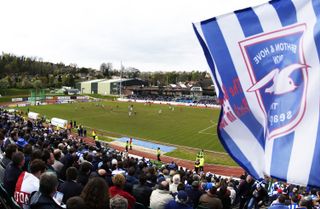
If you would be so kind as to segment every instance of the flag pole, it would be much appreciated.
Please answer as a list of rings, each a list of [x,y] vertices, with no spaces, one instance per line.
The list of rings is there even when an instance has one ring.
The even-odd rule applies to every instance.
[[[119,95],[121,99],[122,93],[122,74],[123,68],[122,61],[121,59],[121,63],[120,76],[120,89],[119,94],[121,95]]]

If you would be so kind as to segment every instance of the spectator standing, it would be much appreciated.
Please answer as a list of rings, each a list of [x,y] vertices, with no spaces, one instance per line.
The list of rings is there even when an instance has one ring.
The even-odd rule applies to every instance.
[[[258,183],[253,187],[255,187],[253,192],[252,195],[251,199],[249,201],[248,205],[248,209],[253,209],[251,208],[259,209],[263,204],[266,199],[267,199],[268,195],[267,190],[265,189],[263,184],[259,183]]]
[[[221,186],[219,189],[218,193],[218,197],[221,201],[223,206],[223,209],[231,209],[231,202],[230,193],[229,189],[228,191],[226,186]]]
[[[229,181],[227,189],[231,192],[230,193],[231,205],[233,205],[236,199],[236,192],[233,186],[233,184],[234,183],[230,182]]]
[[[239,209],[243,209],[244,208],[247,201],[249,201],[252,196],[252,189],[254,182],[253,178],[249,175],[248,175],[245,180],[241,182],[238,189],[239,189],[239,191],[238,193],[240,198],[240,202]]]

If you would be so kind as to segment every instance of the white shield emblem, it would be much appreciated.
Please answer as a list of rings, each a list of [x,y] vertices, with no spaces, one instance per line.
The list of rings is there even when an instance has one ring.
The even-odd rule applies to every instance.
[[[247,68],[252,84],[246,91],[255,95],[258,101],[260,109],[265,117],[266,139],[272,139],[286,135],[294,130],[304,116],[306,105],[306,92],[308,84],[308,68],[311,68],[305,62],[303,48],[303,36],[307,26],[304,24],[299,24],[271,32],[251,37],[240,42],[239,43]]]

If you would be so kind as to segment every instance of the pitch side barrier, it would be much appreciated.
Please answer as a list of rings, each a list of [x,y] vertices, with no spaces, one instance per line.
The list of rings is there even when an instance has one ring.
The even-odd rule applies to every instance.
[[[222,107],[220,105],[210,104],[200,104],[190,103],[176,102],[158,101],[150,100],[146,100],[132,99],[118,98],[117,101],[124,102],[129,102],[144,103],[161,104],[171,105],[178,106],[198,107],[209,108],[218,108]]]

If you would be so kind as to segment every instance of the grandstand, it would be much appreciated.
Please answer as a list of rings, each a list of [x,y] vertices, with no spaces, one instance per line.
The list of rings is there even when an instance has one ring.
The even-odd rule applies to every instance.
[[[16,208],[29,207],[34,208],[36,204],[40,204],[34,196],[44,197],[44,190],[32,189],[27,180],[20,177],[27,175],[36,178],[37,174],[32,170],[35,163],[42,163],[48,171],[41,175],[40,182],[45,182],[44,178],[59,178],[58,191],[64,195],[61,199],[63,205],[70,205],[73,198],[83,201],[87,207],[97,207],[91,205],[100,205],[96,202],[90,202],[88,188],[96,181],[104,182],[100,191],[105,191],[108,198],[104,203],[102,196],[103,208],[109,208],[107,202],[113,202],[115,193],[124,195],[129,204],[127,208],[157,208],[164,204],[171,204],[169,200],[179,199],[184,200],[187,208],[204,208],[209,205],[203,200],[207,194],[215,196],[223,208],[231,208],[244,203],[254,203],[255,198],[259,198],[259,206],[268,206],[274,200],[281,197],[287,199],[299,196],[301,202],[316,205],[319,201],[319,191],[310,188],[306,189],[300,186],[286,184],[267,178],[262,181],[256,181],[246,174],[238,175],[240,180],[229,177],[222,177],[213,171],[209,171],[196,173],[192,167],[182,167],[183,161],[163,158],[163,163],[152,160],[153,155],[149,159],[140,152],[130,153],[136,155],[129,155],[120,147],[111,147],[107,144],[95,141],[88,142],[91,137],[83,137],[70,133],[70,129],[58,128],[40,119],[29,120],[15,112],[10,112],[0,109],[0,140],[1,148],[0,153],[1,163],[0,167],[1,189],[0,197],[1,208]],[[62,207],[53,201],[58,197],[50,197],[46,200],[50,202],[52,209]],[[158,192],[167,194],[168,201],[162,202],[158,200]],[[71,183],[82,189],[71,192],[65,188]],[[25,199],[20,198],[19,192],[29,197]],[[19,156],[24,156],[23,163],[19,164]],[[71,175],[72,170],[77,171]],[[247,198],[242,198],[245,193]],[[141,191],[147,192],[141,195]],[[74,129],[78,127],[68,127]]]

